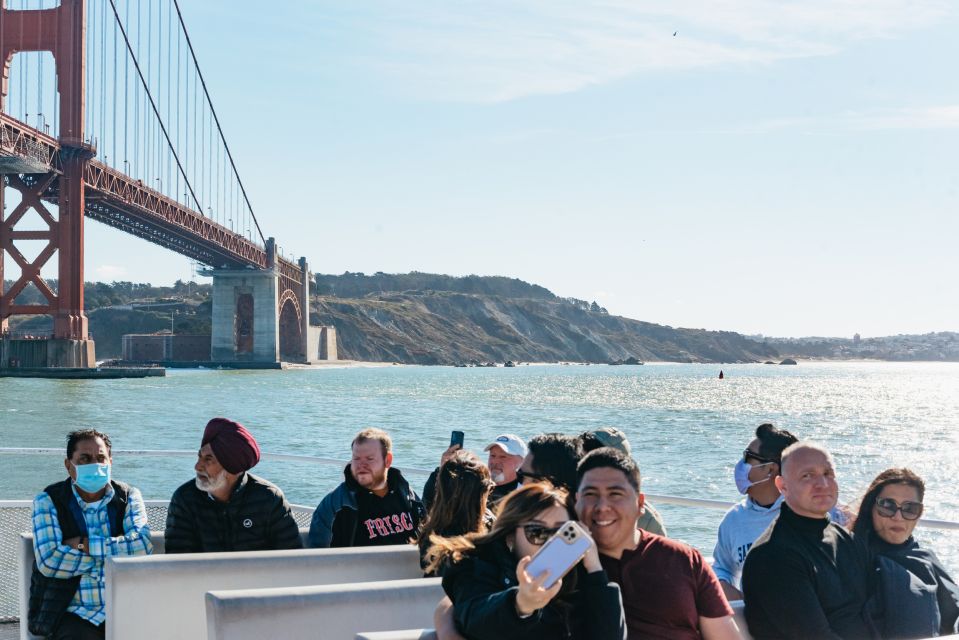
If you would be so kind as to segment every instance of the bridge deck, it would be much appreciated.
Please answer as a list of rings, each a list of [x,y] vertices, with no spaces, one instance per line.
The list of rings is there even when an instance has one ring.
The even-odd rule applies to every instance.
[[[85,174],[86,194],[86,216],[216,268],[268,268],[268,257],[266,249],[249,239],[217,223],[199,212],[100,162],[94,160],[87,163]],[[25,183],[39,185],[42,173],[60,173],[60,154],[64,151],[57,140],[5,114],[0,113],[0,174],[9,173],[25,174]],[[278,255],[275,266],[289,286],[302,284],[302,274],[298,265]],[[41,196],[43,200],[56,204],[59,199],[58,181],[53,181]]]

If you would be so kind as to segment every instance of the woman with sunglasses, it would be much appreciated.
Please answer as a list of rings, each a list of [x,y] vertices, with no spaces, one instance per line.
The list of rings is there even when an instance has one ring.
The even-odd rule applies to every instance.
[[[930,602],[932,607],[938,606],[939,628],[930,630],[945,635],[959,632],[959,588],[933,552],[920,546],[912,534],[922,513],[925,488],[924,481],[910,469],[892,468],[882,472],[874,479],[863,498],[852,530],[857,540],[867,544],[872,551],[879,556],[880,596],[889,602],[885,616],[886,637],[906,637],[888,629],[897,621],[889,616],[900,617],[910,610],[905,599],[889,593],[881,581],[886,580],[887,585],[896,581],[883,578],[883,573],[889,573],[890,565],[883,565],[882,558],[890,560],[927,585],[927,590],[935,589],[934,602]],[[910,622],[911,630],[917,628]],[[910,609],[916,612],[917,606]]]
[[[430,571],[444,566],[443,587],[453,604],[453,616],[457,629],[469,640],[496,640],[529,638],[606,639],[624,640],[627,634],[619,587],[610,581],[602,567],[595,545],[591,545],[581,564],[550,588],[543,588],[547,575],[531,576],[526,571],[530,558],[567,521],[576,518],[568,506],[568,493],[547,483],[532,483],[518,488],[501,502],[497,518],[490,532],[450,538],[432,537]]]

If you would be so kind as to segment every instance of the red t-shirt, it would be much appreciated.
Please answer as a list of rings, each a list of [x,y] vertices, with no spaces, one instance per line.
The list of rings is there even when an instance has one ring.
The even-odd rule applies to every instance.
[[[640,530],[640,540],[635,550],[626,550],[619,560],[600,554],[601,562],[611,581],[617,583],[621,589],[629,639],[650,638],[700,640],[699,617],[716,618],[733,615],[717,578],[698,550],[681,543]]]

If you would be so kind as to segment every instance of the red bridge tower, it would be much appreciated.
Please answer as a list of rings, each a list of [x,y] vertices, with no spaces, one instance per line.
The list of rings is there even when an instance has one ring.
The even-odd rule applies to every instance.
[[[83,246],[85,198],[84,173],[86,165],[95,154],[95,149],[84,137],[85,101],[85,49],[86,29],[84,0],[62,0],[57,8],[38,10],[10,10],[0,1],[0,112],[8,94],[10,69],[14,54],[21,52],[51,52],[55,60],[60,109],[59,156],[40,173],[26,161],[18,163],[9,158],[0,158],[0,173],[6,174],[6,183],[21,194],[21,203],[4,220],[2,188],[0,192],[0,258],[5,252],[20,268],[20,275],[9,291],[3,292],[3,263],[0,259],[0,329],[6,329],[8,317],[13,314],[50,314],[53,318],[53,336],[48,353],[48,366],[90,367],[95,365],[93,341],[89,339],[83,294],[84,272]],[[15,305],[14,300],[31,281],[48,301],[42,305]],[[13,243],[20,240],[47,240],[47,245],[32,263],[26,259]],[[58,255],[58,291],[54,294],[40,275],[41,269],[54,255]],[[17,231],[16,225],[32,208],[48,226],[46,230]],[[59,214],[55,220],[41,201],[41,194],[47,196],[55,192]]]

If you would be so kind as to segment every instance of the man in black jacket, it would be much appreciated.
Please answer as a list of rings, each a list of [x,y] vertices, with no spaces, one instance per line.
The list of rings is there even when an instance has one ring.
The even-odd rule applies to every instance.
[[[838,487],[831,455],[823,447],[800,441],[786,448],[782,454],[781,475],[774,478],[785,499],[778,518],[755,542],[746,557],[742,577],[746,618],[750,632],[755,639],[853,639],[874,637],[870,625],[864,616],[864,607],[869,595],[870,565],[863,545],[856,544],[849,533],[829,520],[828,514],[838,500]]]
[[[425,515],[424,505],[397,468],[392,468],[392,444],[390,436],[380,429],[370,428],[359,432],[351,443],[352,457],[344,471],[345,481],[323,498],[313,515],[308,541],[310,547],[343,547],[403,544],[412,542]]]
[[[255,439],[241,424],[224,418],[213,418],[206,426],[195,466],[196,477],[180,486],[173,495],[168,510],[166,526],[166,553],[179,553],[294,549],[302,547],[299,530],[288,503],[280,489],[271,483],[248,472],[259,461],[260,453]]]

